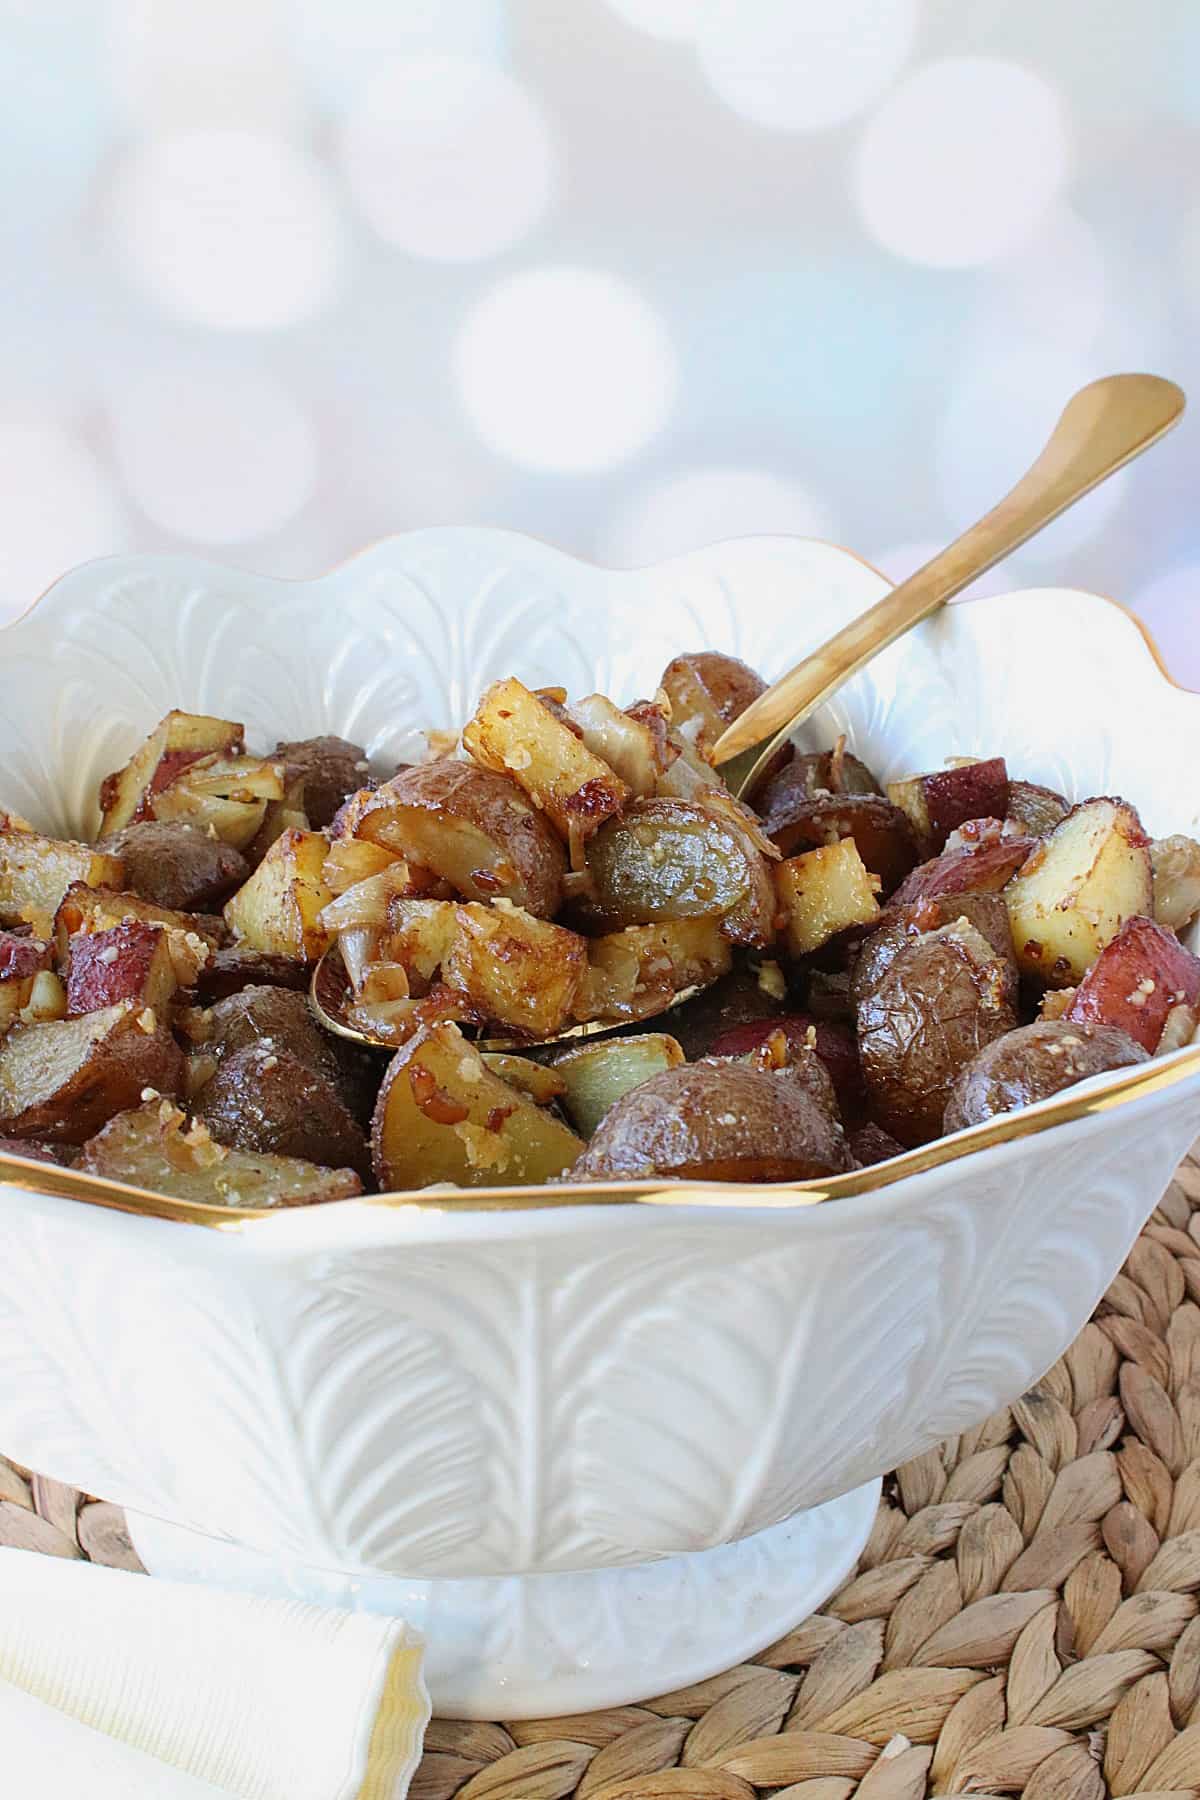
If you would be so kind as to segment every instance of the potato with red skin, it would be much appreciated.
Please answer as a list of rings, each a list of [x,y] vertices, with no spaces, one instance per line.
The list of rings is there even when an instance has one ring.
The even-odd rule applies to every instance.
[[[78,933],[70,939],[66,987],[68,1017],[94,1012],[127,1001],[152,1010],[165,1025],[168,1006],[179,988],[166,927],[133,920],[96,933]]]
[[[1076,985],[1128,917],[1153,913],[1151,845],[1134,808],[1118,797],[1098,796],[1075,806],[1046,838],[1041,839],[1004,890],[1018,962],[1023,973],[1054,987]]]
[[[131,824],[97,844],[97,849],[122,861],[124,889],[160,906],[179,912],[214,912],[249,875],[249,866],[239,850],[189,825],[169,821],[145,820]]]
[[[467,762],[449,760],[403,770],[359,807],[353,828],[355,837],[393,852],[411,865],[445,881],[467,900],[484,902],[505,898],[537,917],[552,918],[560,908],[567,863],[563,845],[550,824],[508,775]]]
[[[791,762],[769,778],[754,796],[755,809],[764,819],[772,813],[783,817],[793,805],[824,795],[860,794],[882,796],[882,790],[870,770],[856,757],[843,749],[839,755],[836,750],[796,754]]]
[[[150,1027],[136,1003],[126,1003],[75,1018],[15,1027],[0,1044],[0,1133],[39,1138],[56,1143],[82,1143],[118,1112],[137,1105],[146,1087],[168,1095],[182,1090],[185,1061],[177,1044],[164,1030]]]
[[[878,928],[861,941],[851,972],[850,990],[855,1006],[880,981],[901,949],[915,937],[965,918],[1009,967],[1014,983],[1018,972],[1006,907],[1000,894],[971,892],[941,895],[900,908],[894,904]]]
[[[892,896],[893,905],[901,906],[924,899],[964,892],[999,893],[1023,866],[1037,846],[1035,838],[1013,838],[949,851],[920,865],[909,874]]]
[[[848,1132],[848,1144],[855,1166],[859,1168],[873,1167],[906,1153],[904,1146],[879,1126],[871,1122],[867,1122]]]
[[[775,1032],[782,1032],[787,1043],[797,1052],[811,1050],[828,1070],[839,1105],[848,1114],[861,1109],[863,1097],[862,1075],[854,1032],[847,1026],[801,1013],[734,1025],[716,1037],[707,1054],[712,1057],[743,1057],[767,1044]]]
[[[1007,808],[1004,816],[1007,823],[1020,828],[1023,834],[1034,837],[1047,835],[1071,809],[1069,803],[1054,790],[1036,783],[1014,780],[1009,783]]]
[[[102,779],[98,798],[102,816],[102,834],[112,835],[128,824],[151,816],[150,803],[153,797],[167,789],[193,763],[216,752],[239,753],[244,745],[244,727],[239,723],[173,710],[166,715],[125,766]]]
[[[46,973],[53,968],[53,954],[48,943],[31,935],[10,931],[0,931],[0,1036],[15,1024],[21,1011],[30,1005],[38,976]]]
[[[304,962],[277,953],[257,951],[245,945],[231,945],[214,950],[197,980],[197,998],[200,1004],[209,1005],[254,986],[269,986],[306,993],[312,979],[312,971]]]
[[[865,868],[879,878],[885,898],[903,881],[916,864],[917,850],[911,828],[903,813],[887,800],[875,795],[849,794],[799,798],[780,804],[764,816],[763,827],[785,858],[850,837],[855,841]]]
[[[16,1137],[0,1136],[0,1156],[13,1156],[55,1165],[63,1166],[66,1161],[64,1154],[51,1146],[34,1140]]]
[[[839,1174],[849,1167],[849,1155],[841,1128],[790,1070],[769,1073],[730,1063],[721,1065],[689,1065],[666,1071],[630,1091],[606,1113],[584,1154],[569,1172],[571,1182],[658,1178],[707,1181],[782,1182]]]
[[[1016,1026],[1016,985],[1011,968],[968,922],[957,921],[902,944],[884,972],[859,1001],[857,1013],[859,1051],[871,1117],[900,1142],[912,1147],[938,1136],[950,1091],[960,1072],[987,1043]]]
[[[958,762],[944,769],[909,777],[888,784],[887,797],[907,814],[920,850],[926,854],[940,852],[950,834],[969,821],[987,818],[1003,819],[1008,805],[1009,782],[1005,760],[1001,757]]]
[[[288,1156],[322,1166],[352,1168],[362,1177],[370,1174],[370,1159],[366,1136],[338,1094],[335,1084],[283,1048],[260,1043],[227,1054],[193,1100],[194,1107],[217,1141],[245,1151]]]
[[[1096,1074],[1150,1060],[1144,1048],[1115,1026],[1060,1019],[1040,1020],[1009,1032],[989,1044],[960,1071],[947,1101],[943,1128],[947,1134],[1046,1099]]]
[[[1157,1050],[1169,1012],[1179,1003],[1195,1008],[1200,1001],[1200,960],[1185,948],[1171,932],[1147,917],[1137,916],[1126,921],[1115,938],[1108,943],[1082,979],[1064,1016],[1069,1020],[1117,1026],[1149,1052]]]
[[[665,668],[659,684],[671,703],[671,728],[707,760],[726,727],[733,723],[767,688],[761,677],[740,659],[715,651],[677,655]]]
[[[319,830],[331,824],[343,802],[352,794],[370,785],[369,766],[364,748],[337,736],[325,735],[302,740],[277,742],[272,760],[281,760],[287,765],[290,787],[294,775],[299,775],[299,798],[310,829]]]

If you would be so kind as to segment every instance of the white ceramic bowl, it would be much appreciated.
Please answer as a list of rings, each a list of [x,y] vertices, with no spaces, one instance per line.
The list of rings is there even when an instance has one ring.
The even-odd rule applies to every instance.
[[[1021,1132],[953,1161],[916,1155],[893,1185],[811,1206],[772,1190],[731,1190],[718,1205],[563,1205],[497,1213],[426,1204],[340,1203],[223,1231],[111,1212],[11,1183],[0,1188],[7,1251],[0,1265],[0,1449],[27,1465],[130,1508],[142,1555],[157,1570],[403,1610],[430,1633],[430,1681],[442,1709],[496,1715],[609,1704],[697,1677],[758,1648],[820,1601],[854,1559],[869,1525],[881,1473],[1008,1403],[1057,1359],[1090,1314],[1200,1124],[1200,1073],[1186,1051],[1159,1063],[1131,1094],[1097,1082],[1102,1110],[1022,1115]],[[634,698],[680,648],[729,649],[772,676],[885,591],[883,577],[836,548],[780,538],[731,542],[643,572],[607,573],[507,533],[437,530],[393,540],[313,584],[278,583],[183,559],[137,558],[94,564],[70,574],[0,640],[0,800],[56,831],[91,831],[97,783],[172,704],[244,719],[251,743],[332,731],[363,741],[381,762],[414,753],[419,727],[458,724],[486,682],[503,674]],[[876,661],[804,734],[816,744],[840,731],[884,778],[970,752],[1005,752],[1013,769],[1077,796],[1118,791],[1137,804],[1151,833],[1200,830],[1197,793],[1178,778],[1200,764],[1200,699],[1170,685],[1133,622],[1111,603],[1072,591],[1044,590],[951,608]]]

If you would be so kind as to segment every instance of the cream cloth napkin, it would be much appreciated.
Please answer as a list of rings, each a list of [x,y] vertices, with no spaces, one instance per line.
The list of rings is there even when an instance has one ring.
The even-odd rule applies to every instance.
[[[431,1710],[422,1675],[420,1642],[399,1620],[175,1583],[19,1550],[0,1548],[0,1740],[10,1778],[14,1755],[40,1779],[16,1790],[54,1797],[86,1793],[90,1800],[228,1800],[404,1800]],[[87,1770],[87,1784],[67,1778],[76,1767]]]

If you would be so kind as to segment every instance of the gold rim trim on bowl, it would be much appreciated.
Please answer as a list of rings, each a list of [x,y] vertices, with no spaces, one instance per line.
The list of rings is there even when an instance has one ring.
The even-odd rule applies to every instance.
[[[559,1188],[489,1188],[437,1191],[435,1197],[421,1198],[421,1190],[322,1203],[321,1213],[342,1207],[403,1208],[431,1213],[506,1212],[602,1205],[696,1206],[722,1210],[796,1210],[875,1191],[992,1147],[1030,1137],[1064,1123],[1099,1115],[1135,1100],[1171,1088],[1200,1073],[1200,1045],[1194,1045],[1163,1061],[1138,1065],[1098,1091],[1069,1090],[1051,1100],[998,1117],[880,1164],[831,1178],[731,1190],[729,1184],[679,1184],[671,1188],[650,1182],[583,1183]],[[233,1208],[184,1201],[40,1161],[0,1153],[0,1187],[15,1187],[121,1211],[237,1233],[309,1208]]]

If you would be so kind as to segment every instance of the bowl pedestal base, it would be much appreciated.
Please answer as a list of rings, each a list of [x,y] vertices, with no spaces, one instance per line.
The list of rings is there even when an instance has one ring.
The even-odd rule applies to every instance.
[[[738,1542],[635,1566],[522,1576],[416,1579],[387,1574],[352,1574],[316,1569],[130,1512],[126,1516],[133,1544],[151,1575],[402,1617],[426,1638],[426,1678],[437,1714],[459,1718],[512,1719],[580,1712],[627,1704],[698,1681],[754,1655],[818,1608],[851,1570],[867,1540],[882,1484],[876,1479],[848,1494]]]

